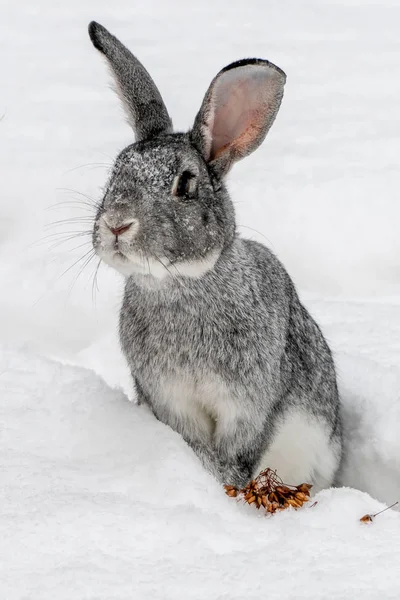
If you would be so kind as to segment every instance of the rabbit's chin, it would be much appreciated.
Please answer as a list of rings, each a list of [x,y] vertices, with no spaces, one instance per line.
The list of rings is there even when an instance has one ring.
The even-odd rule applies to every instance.
[[[210,251],[205,257],[200,259],[176,261],[172,263],[165,257],[161,257],[157,259],[150,257],[146,257],[137,253],[131,253],[127,256],[118,251],[111,253],[98,253],[99,257],[107,264],[112,267],[126,277],[138,275],[160,280],[164,280],[168,278],[187,277],[196,279],[201,277],[213,269],[221,253],[221,249]]]

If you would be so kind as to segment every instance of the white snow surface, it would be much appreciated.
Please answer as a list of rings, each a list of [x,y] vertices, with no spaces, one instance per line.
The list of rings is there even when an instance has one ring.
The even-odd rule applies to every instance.
[[[400,595],[400,513],[390,509],[366,526],[358,519],[400,499],[400,190],[398,101],[400,92],[400,4],[396,1],[319,0],[270,2],[182,1],[177,0],[54,2],[40,0],[22,3],[3,0],[0,25],[0,117],[0,290],[0,596],[1,600],[238,599],[253,597],[273,599],[398,599]],[[210,80],[221,67],[241,57],[265,56],[287,71],[288,81],[280,115],[261,149],[233,169],[229,182],[243,234],[268,244],[283,261],[297,285],[304,302],[321,325],[335,353],[343,406],[346,454],[339,481],[344,487],[319,492],[316,506],[268,517],[227,497],[178,435],[154,419],[150,412],[129,402],[130,379],[118,346],[116,327],[123,282],[111,269],[99,268],[98,291],[91,286],[96,262],[92,260],[77,278],[84,259],[73,266],[90,248],[92,198],[98,199],[115,154],[134,139],[109,84],[107,68],[89,41],[86,28],[92,18],[104,24],[138,55],[158,83],[178,130],[189,128]]]

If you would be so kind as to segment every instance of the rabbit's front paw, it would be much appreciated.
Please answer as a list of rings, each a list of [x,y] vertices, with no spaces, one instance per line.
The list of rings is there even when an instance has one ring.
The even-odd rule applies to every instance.
[[[222,484],[227,485],[233,486],[238,488],[242,488],[246,486],[248,482],[252,479],[253,472],[249,465],[233,464],[224,466],[222,474]]]

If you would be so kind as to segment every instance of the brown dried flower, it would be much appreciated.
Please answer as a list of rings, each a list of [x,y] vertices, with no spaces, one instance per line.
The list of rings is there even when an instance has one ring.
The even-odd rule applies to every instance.
[[[368,523],[373,522],[374,518],[379,515],[383,513],[400,503],[397,500],[396,502],[382,510],[374,514],[367,514],[360,518],[360,521],[364,523]]]
[[[273,514],[278,510],[282,510],[291,506],[296,509],[301,507],[310,497],[310,489],[313,487],[309,484],[303,483],[297,486],[286,484],[278,477],[276,472],[268,468],[260,473],[256,478],[252,480],[244,488],[239,489],[234,486],[224,486],[227,494],[231,497],[236,497],[245,501],[249,504],[254,504],[258,510],[262,506],[268,513]]]

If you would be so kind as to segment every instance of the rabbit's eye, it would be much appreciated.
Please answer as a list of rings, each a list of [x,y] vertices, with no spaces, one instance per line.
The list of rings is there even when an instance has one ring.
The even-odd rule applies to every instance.
[[[172,194],[177,197],[181,199],[188,199],[193,198],[196,190],[196,178],[194,174],[189,171],[184,171],[175,177],[172,189]]]

